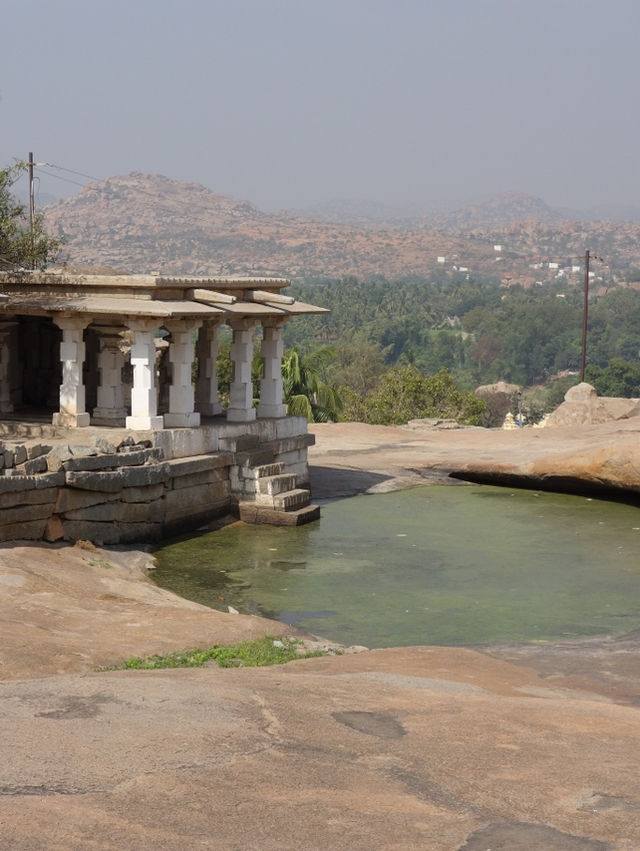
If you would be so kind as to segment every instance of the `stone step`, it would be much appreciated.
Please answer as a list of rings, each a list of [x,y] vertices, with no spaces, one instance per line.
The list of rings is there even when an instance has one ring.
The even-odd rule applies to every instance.
[[[258,467],[266,465],[273,461],[274,453],[272,449],[259,448],[255,448],[236,452],[234,456],[234,461],[236,465],[244,467]]]
[[[286,511],[292,511],[303,507],[309,504],[310,500],[310,491],[306,489],[294,489],[273,496],[273,504],[275,509]]]
[[[296,485],[296,478],[295,474],[279,474],[256,479],[256,494],[272,496],[294,490]]]
[[[284,511],[259,505],[255,502],[239,502],[238,507],[238,513],[239,519],[246,523],[255,524],[265,524],[285,526],[298,526],[317,520],[320,516],[320,506],[311,504],[305,506],[301,508],[289,511]]]
[[[275,463],[252,467],[244,468],[242,472],[243,478],[250,479],[259,479],[278,475],[283,473],[284,467],[285,466],[283,462],[273,462]]]

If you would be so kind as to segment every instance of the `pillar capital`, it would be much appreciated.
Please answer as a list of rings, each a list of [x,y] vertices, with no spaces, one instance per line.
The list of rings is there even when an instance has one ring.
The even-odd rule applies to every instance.
[[[126,328],[133,332],[144,333],[154,333],[164,324],[160,318],[137,317],[126,319]]]
[[[92,322],[92,317],[87,315],[82,315],[75,313],[64,313],[53,316],[53,322],[63,331],[82,331]]]
[[[263,328],[282,328],[284,325],[290,318],[289,316],[270,316],[264,318],[261,322]]]
[[[259,325],[261,324],[261,320],[257,318],[245,317],[229,318],[227,324],[231,327],[233,331],[251,331]]]
[[[172,318],[167,320],[162,323],[163,327],[167,329],[172,335],[174,332],[181,333],[187,333],[192,332],[200,328],[203,323],[200,317],[186,317],[182,318]]]

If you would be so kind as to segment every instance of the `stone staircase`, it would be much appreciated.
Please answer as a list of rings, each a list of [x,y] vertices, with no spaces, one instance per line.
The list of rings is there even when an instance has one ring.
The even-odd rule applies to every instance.
[[[245,434],[237,437],[225,439],[223,448],[233,453],[233,461],[230,469],[231,491],[237,502],[238,514],[241,520],[250,523],[267,523],[277,525],[301,525],[319,518],[320,506],[310,504],[310,493],[308,489],[296,487],[296,474],[285,472],[285,464],[275,460],[276,450],[271,446],[264,446],[257,435]]]

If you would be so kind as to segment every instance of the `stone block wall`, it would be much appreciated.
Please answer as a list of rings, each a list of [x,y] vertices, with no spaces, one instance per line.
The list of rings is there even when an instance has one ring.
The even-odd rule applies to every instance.
[[[308,485],[307,446],[314,441],[312,435],[296,433],[300,426],[296,418],[268,421],[247,434],[247,424],[215,428],[179,429],[137,433],[135,438],[122,429],[80,445],[57,442],[53,445],[20,440],[0,442],[0,541],[23,540],[87,540],[106,545],[157,540],[179,532],[192,530],[225,513],[236,511],[241,500],[261,498],[252,469],[253,462],[269,464],[287,476],[289,485],[298,488]],[[73,435],[80,439],[82,431]]]

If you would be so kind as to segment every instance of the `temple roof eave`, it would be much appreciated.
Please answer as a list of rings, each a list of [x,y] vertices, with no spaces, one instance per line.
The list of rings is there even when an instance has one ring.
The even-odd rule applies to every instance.
[[[259,321],[305,314],[327,314],[326,309],[307,304],[281,294],[280,290],[289,284],[287,279],[238,276],[179,277],[148,275],[94,275],[70,275],[54,273],[2,272],[0,276],[0,317],[20,314],[52,317],[56,315],[87,314],[98,317],[108,316],[157,319],[216,319],[224,321],[243,319]]]

